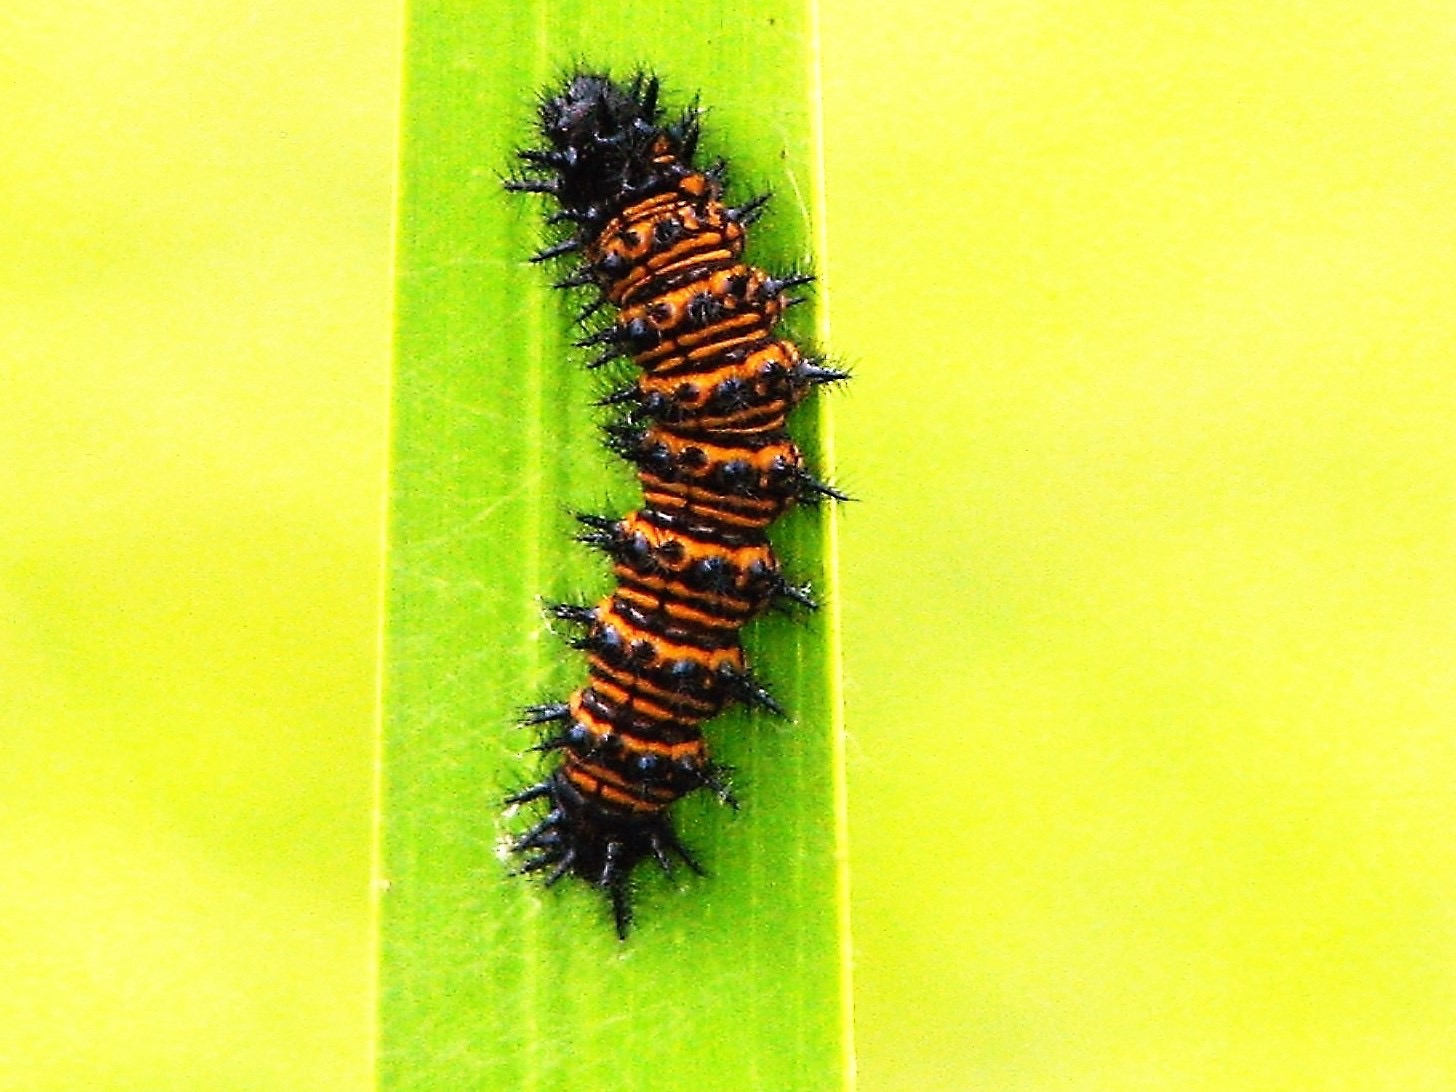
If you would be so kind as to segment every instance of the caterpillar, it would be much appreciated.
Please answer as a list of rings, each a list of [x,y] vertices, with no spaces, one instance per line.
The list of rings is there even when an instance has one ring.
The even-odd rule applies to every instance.
[[[783,712],[747,666],[738,635],[744,624],[779,600],[814,608],[810,589],[785,579],[765,531],[794,503],[847,498],[809,473],[785,426],[786,414],[815,387],[849,378],[773,332],[784,310],[800,300],[785,293],[813,278],[798,272],[775,277],[742,261],[746,229],[761,214],[769,194],[733,206],[724,201],[727,165],[694,166],[702,115],[696,103],[665,121],[657,78],[641,72],[620,83],[605,75],[578,71],[538,105],[540,145],[517,152],[525,167],[504,182],[509,191],[545,195],[557,205],[547,224],[568,225],[563,236],[531,257],[537,263],[574,256],[577,263],[554,287],[593,293],[577,319],[586,332],[575,344],[597,352],[589,368],[627,357],[639,370],[635,380],[600,400],[621,415],[605,427],[607,447],[635,465],[643,496],[641,508],[619,519],[581,513],[578,540],[607,554],[616,587],[594,606],[556,605],[554,616],[581,628],[572,645],[586,653],[588,680],[565,701],[527,706],[522,721],[545,732],[535,750],[560,757],[546,778],[506,798],[510,807],[544,800],[546,811],[510,847],[525,858],[519,873],[545,872],[548,886],[571,874],[606,892],[619,938],[626,939],[632,918],[628,883],[635,866],[649,857],[671,875],[676,857],[699,875],[704,870],[675,833],[668,808],[686,794],[705,788],[736,809],[726,771],[708,757],[701,725],[734,701]],[[593,326],[590,317],[606,307],[616,313],[608,324]]]

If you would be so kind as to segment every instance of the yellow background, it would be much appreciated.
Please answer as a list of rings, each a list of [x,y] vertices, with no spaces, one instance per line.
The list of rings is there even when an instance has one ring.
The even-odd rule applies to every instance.
[[[846,512],[844,586],[860,1055],[865,1088],[1447,1089],[1456,1087],[1456,563],[1456,63],[1456,8],[1444,3],[1011,3],[990,1],[878,16],[825,5],[832,342],[859,365],[836,419],[842,476],[866,501]]]
[[[389,257],[399,18],[393,3],[8,3],[0,17],[0,63],[5,74],[0,187],[0,739],[0,1088],[22,1090],[360,1089],[368,1082],[370,821],[376,623],[391,298]]]
[[[879,8],[834,2],[823,12],[832,342],[859,374],[834,405],[841,482],[862,497],[841,528],[862,1088],[1453,1088],[1456,628],[1453,497],[1456,13],[1441,3],[987,3]],[[399,14],[393,4],[174,3],[69,4],[0,13],[0,60],[6,73],[0,267],[0,743],[0,1088],[361,1088],[367,1083],[371,742],[390,297],[388,260]]]

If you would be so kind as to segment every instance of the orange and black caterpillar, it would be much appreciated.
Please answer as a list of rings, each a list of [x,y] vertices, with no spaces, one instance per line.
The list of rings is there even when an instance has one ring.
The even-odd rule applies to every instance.
[[[703,787],[734,804],[723,773],[707,756],[700,725],[733,701],[781,710],[745,665],[739,629],[777,598],[814,606],[808,590],[785,580],[765,531],[793,502],[843,497],[811,476],[784,428],[786,415],[814,386],[848,378],[772,332],[784,309],[797,301],[784,293],[812,278],[797,274],[776,278],[741,261],[746,228],[762,210],[766,194],[735,207],[724,203],[725,166],[694,167],[700,116],[696,106],[664,123],[656,79],[640,73],[623,84],[602,75],[577,73],[538,105],[542,146],[520,151],[525,168],[506,188],[548,195],[559,206],[547,222],[571,225],[564,237],[532,256],[535,263],[574,254],[579,264],[555,286],[596,290],[579,321],[610,305],[617,317],[576,343],[600,349],[591,368],[625,356],[641,370],[634,382],[602,400],[625,415],[606,429],[609,448],[636,464],[644,505],[620,520],[582,514],[581,541],[604,551],[613,562],[616,588],[594,606],[557,605],[554,615],[583,627],[575,646],[588,654],[589,680],[564,702],[530,706],[524,723],[548,726],[537,750],[560,753],[560,762],[544,780],[508,798],[509,805],[545,800],[547,813],[511,846],[527,857],[520,872],[548,871],[547,885],[573,873],[609,894],[619,936],[625,938],[630,922],[628,876],[648,856],[670,873],[674,856],[703,871],[677,838],[667,810],[678,798]]]

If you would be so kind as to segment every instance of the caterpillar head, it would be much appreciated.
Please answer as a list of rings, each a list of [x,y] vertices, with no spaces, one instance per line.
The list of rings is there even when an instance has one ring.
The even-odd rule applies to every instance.
[[[690,164],[698,135],[697,109],[690,109],[677,121],[664,125],[658,101],[659,80],[640,72],[625,82],[618,82],[601,73],[573,73],[558,92],[542,99],[539,108],[540,130],[551,151],[532,155],[533,160],[556,173],[559,180],[550,190],[576,221],[595,230],[630,200],[671,186]]]
[[[600,74],[582,73],[571,76],[562,92],[544,100],[541,106],[542,133],[559,149],[575,148],[581,149],[594,145],[618,143],[633,131],[650,131],[657,118],[657,80],[637,76],[625,87]]]

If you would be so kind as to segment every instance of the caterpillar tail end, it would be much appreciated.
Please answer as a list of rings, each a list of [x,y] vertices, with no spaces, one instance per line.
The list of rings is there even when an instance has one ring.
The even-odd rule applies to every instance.
[[[515,875],[545,873],[545,886],[551,887],[570,873],[602,891],[609,901],[618,938],[625,941],[633,924],[631,876],[637,865],[648,858],[655,860],[666,875],[673,874],[675,857],[701,876],[705,871],[679,840],[666,811],[638,812],[613,808],[580,792],[559,769],[543,781],[506,798],[509,805],[544,799],[549,806],[545,815],[511,843],[511,852],[525,856]]]

